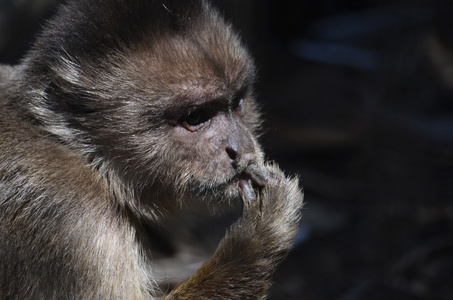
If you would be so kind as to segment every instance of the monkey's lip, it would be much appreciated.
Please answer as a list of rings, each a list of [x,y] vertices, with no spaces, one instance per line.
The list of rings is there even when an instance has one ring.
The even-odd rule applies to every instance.
[[[264,185],[265,179],[260,175],[253,173],[245,172],[245,171],[235,175],[228,180],[224,183],[219,185],[222,186],[228,189],[232,188],[237,189],[242,189],[241,186],[243,186],[245,182],[254,188],[262,188]]]
[[[233,182],[235,183],[239,183],[242,181],[248,182],[248,183],[257,188],[261,188],[265,186],[267,180],[265,176],[256,164],[251,164],[246,167],[240,172],[234,176],[233,177]]]
[[[247,178],[242,174],[238,173],[240,174],[236,174],[233,176],[224,180],[224,181],[219,182],[213,187],[216,189],[233,191],[234,190],[238,190],[239,188],[239,182],[242,180],[247,180]]]
[[[243,167],[236,172],[232,176],[228,178],[228,177],[221,181],[216,184],[210,186],[214,188],[214,189],[218,189],[231,192],[234,191],[238,192],[241,188],[240,186],[240,182],[243,181],[247,182],[251,187],[258,189],[263,188],[267,180],[260,170],[260,168],[256,164],[252,163]]]
[[[222,187],[226,194],[234,195],[240,199],[241,197],[245,197],[251,201],[255,200],[259,188],[251,179],[246,176],[240,175],[235,176],[230,180]]]

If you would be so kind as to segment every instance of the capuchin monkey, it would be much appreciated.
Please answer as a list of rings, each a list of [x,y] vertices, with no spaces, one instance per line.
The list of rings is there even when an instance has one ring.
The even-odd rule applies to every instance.
[[[252,60],[235,33],[209,4],[202,0],[70,0],[59,9],[55,17],[49,21],[29,52],[18,66],[1,66],[0,78],[0,299],[185,299],[266,299],[274,270],[290,249],[297,230],[303,196],[296,179],[287,178],[274,163],[266,162],[256,138],[260,121],[252,90],[255,74]],[[242,215],[230,227],[214,253],[194,275],[165,296],[158,291],[150,262],[151,255],[145,227],[161,223],[172,215],[202,205],[213,208],[242,203]]]

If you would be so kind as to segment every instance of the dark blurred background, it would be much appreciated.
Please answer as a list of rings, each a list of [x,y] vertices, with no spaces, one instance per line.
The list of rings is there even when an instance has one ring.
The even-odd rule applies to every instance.
[[[345,300],[374,299],[412,299],[449,300],[453,298],[453,1],[342,0],[213,0],[241,33],[259,68],[259,81],[256,88],[266,121],[262,141],[269,158],[277,161],[290,174],[299,174],[305,193],[304,217],[294,249],[276,273],[271,299],[322,299]],[[16,63],[28,48],[44,19],[52,14],[56,0],[0,0],[0,63]],[[206,221],[199,221],[192,235],[199,239],[224,234],[222,230],[206,235]],[[186,237],[185,242],[197,248],[195,240]],[[164,252],[173,246],[160,248]],[[188,250],[180,245],[178,251]]]

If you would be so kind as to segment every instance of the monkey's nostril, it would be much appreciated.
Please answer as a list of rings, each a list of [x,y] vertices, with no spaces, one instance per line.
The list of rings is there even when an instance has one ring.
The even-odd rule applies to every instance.
[[[235,160],[238,158],[238,154],[236,150],[230,147],[227,147],[226,150],[227,153],[230,158],[230,159]]]
[[[231,147],[227,147],[226,150],[227,153],[230,159],[232,165],[236,168],[238,165],[239,160],[239,156],[238,151]]]

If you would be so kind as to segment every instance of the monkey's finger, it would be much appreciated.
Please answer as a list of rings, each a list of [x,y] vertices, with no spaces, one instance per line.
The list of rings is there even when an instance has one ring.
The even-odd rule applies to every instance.
[[[267,176],[264,173],[262,169],[255,164],[252,164],[248,166],[244,172],[244,175],[248,177],[253,183],[255,185],[259,188],[261,188],[265,186],[268,180]]]
[[[239,186],[243,196],[244,197],[250,202],[252,202],[256,201],[256,196],[255,192],[250,184],[247,180],[243,180],[243,179],[239,181]]]

